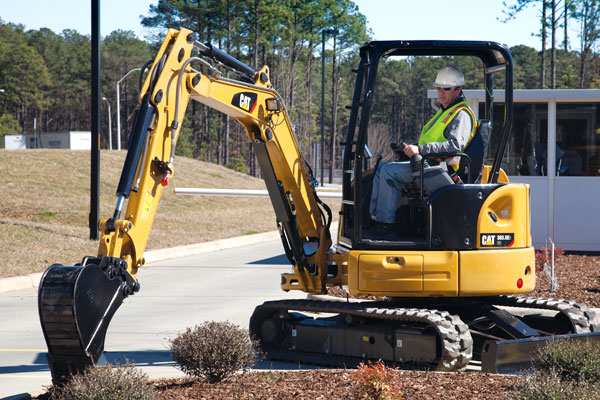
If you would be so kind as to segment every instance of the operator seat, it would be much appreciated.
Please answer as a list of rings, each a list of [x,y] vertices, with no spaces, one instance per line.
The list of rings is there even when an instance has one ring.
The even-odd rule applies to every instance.
[[[461,157],[459,168],[457,172],[459,176],[464,183],[474,183],[479,181],[483,164],[483,160],[486,153],[492,128],[491,121],[484,119],[478,121],[476,129],[473,138],[464,151],[471,159],[470,166],[466,157]],[[469,166],[471,171],[471,177],[470,181],[468,180],[469,170]]]

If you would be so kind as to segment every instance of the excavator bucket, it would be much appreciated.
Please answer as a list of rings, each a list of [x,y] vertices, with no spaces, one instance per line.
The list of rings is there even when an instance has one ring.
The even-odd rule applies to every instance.
[[[66,266],[55,264],[46,269],[39,286],[38,305],[40,319],[48,350],[48,362],[54,383],[59,384],[72,374],[76,374],[97,363],[103,351],[106,332],[111,319],[125,297],[125,284],[120,276],[110,278],[98,264],[89,264],[82,266]]]
[[[536,337],[511,340],[487,340],[483,345],[481,357],[481,368],[483,372],[508,374],[513,373],[518,373],[529,369],[534,366],[538,357],[538,351],[551,340],[592,341],[596,343],[600,343],[600,332],[591,332],[589,333],[549,336]]]

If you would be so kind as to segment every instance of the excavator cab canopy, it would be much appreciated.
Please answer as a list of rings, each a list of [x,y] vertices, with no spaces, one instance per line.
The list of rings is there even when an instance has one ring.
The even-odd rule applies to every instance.
[[[499,136],[489,141],[495,143],[493,162],[487,181],[480,184],[497,184],[500,173],[500,167],[511,130],[513,115],[513,59],[507,47],[496,42],[480,41],[401,40],[403,41],[373,41],[360,48],[360,61],[357,73],[355,88],[346,138],[343,160],[343,197],[342,214],[346,220],[340,238],[340,244],[353,248],[360,248],[364,243],[361,234],[364,222],[369,219],[369,204],[372,182],[365,179],[368,175],[371,152],[367,145],[369,120],[371,116],[374,98],[376,94],[377,71],[381,60],[396,56],[401,57],[432,56],[460,56],[475,57],[481,60],[483,67],[482,74],[486,96],[484,114],[479,117],[488,121],[492,121],[492,105],[494,98],[494,78],[499,73],[503,73],[505,90],[503,126],[495,132]],[[431,248],[431,219],[424,221],[429,231],[422,242],[413,241],[406,247]],[[423,86],[423,91],[430,89]]]

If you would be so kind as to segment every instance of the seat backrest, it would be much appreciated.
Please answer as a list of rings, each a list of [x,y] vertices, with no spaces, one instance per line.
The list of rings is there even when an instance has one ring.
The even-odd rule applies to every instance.
[[[474,183],[479,179],[483,165],[483,160],[486,153],[491,132],[491,121],[483,119],[478,122],[473,138],[464,151],[471,159],[470,167],[471,171],[471,180],[468,182],[469,162],[465,157],[462,157],[459,165],[458,174],[464,183]]]

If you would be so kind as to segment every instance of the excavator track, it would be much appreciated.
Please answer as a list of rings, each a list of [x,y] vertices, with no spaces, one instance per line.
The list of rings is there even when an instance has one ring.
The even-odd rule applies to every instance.
[[[445,311],[411,308],[396,308],[385,302],[348,303],[337,301],[309,300],[269,301],[257,307],[250,321],[250,334],[260,340],[262,349],[269,358],[290,361],[298,361],[312,364],[350,367],[368,359],[381,359],[390,364],[402,364],[417,368],[435,369],[441,371],[453,371],[465,368],[471,359],[473,342],[467,326],[460,318]],[[333,315],[329,317],[314,318],[304,313]],[[308,351],[320,346],[321,351]]]
[[[464,369],[473,358],[485,357],[483,368],[493,372],[513,372],[525,366],[523,359],[507,360],[505,355],[501,355],[497,369],[491,369],[489,355],[490,338],[497,340],[498,345],[522,346],[515,351],[529,352],[545,340],[562,335],[574,335],[596,340],[596,333],[600,332],[600,323],[595,312],[583,304],[560,299],[504,295],[492,297],[474,298],[437,299],[429,298],[391,299],[386,301],[349,303],[341,301],[313,300],[291,300],[267,302],[256,308],[250,322],[250,333],[261,342],[261,348],[270,359],[309,363],[321,365],[350,367],[368,359],[381,359],[390,364],[447,371]],[[512,336],[520,325],[504,331],[494,328],[487,333],[479,331],[475,320],[482,318],[493,326],[497,326],[490,317],[494,313],[512,323],[517,320],[511,312],[499,311],[498,307],[513,307],[532,310],[531,315],[518,317],[528,329],[527,334]],[[554,311],[555,316],[544,316],[542,311]],[[377,347],[381,341],[391,343],[389,346]],[[411,348],[417,349],[424,355],[416,356]],[[399,347],[398,340],[405,342]]]
[[[571,333],[575,333],[580,334],[592,332],[600,332],[600,322],[596,312],[592,310],[584,304],[562,299],[547,298],[510,295],[503,295],[494,298],[493,304],[496,305],[534,309],[549,310],[556,311],[567,317],[571,322],[573,326]]]

